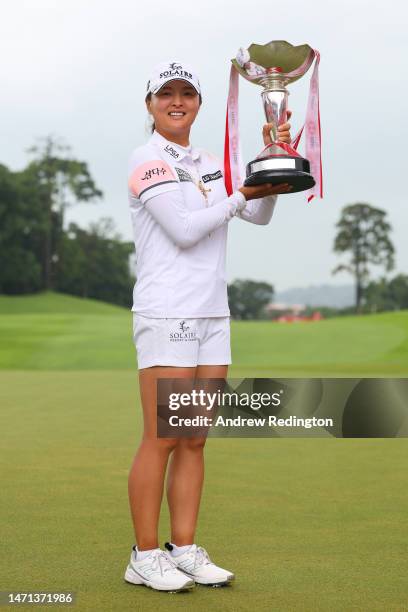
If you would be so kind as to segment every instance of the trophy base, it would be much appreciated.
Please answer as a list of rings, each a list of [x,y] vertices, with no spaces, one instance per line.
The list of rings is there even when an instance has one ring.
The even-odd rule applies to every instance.
[[[286,183],[293,186],[289,193],[294,193],[310,189],[315,185],[315,181],[310,172],[310,165],[307,159],[299,157],[283,156],[283,155],[257,159],[247,164],[246,169],[247,178],[244,182],[244,186],[250,186],[268,183],[275,185],[282,183]]]

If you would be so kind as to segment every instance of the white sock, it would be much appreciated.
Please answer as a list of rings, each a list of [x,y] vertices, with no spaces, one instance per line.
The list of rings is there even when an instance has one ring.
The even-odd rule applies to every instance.
[[[136,560],[139,561],[143,560],[145,558],[152,553],[155,549],[141,551],[136,547],[135,546],[136,554]]]
[[[170,543],[173,547],[174,548],[170,551],[172,556],[178,556],[186,552],[191,546],[191,544],[182,546],[178,546],[171,542]]]

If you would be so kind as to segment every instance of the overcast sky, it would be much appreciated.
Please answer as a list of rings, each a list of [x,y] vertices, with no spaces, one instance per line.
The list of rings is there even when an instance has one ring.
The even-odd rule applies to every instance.
[[[258,0],[186,2],[118,0],[2,0],[0,25],[1,79],[0,114],[0,162],[17,171],[29,161],[25,150],[39,137],[54,133],[72,147],[74,156],[87,162],[98,187],[104,191],[103,203],[75,205],[66,217],[85,227],[102,216],[112,216],[123,239],[132,239],[126,184],[127,162],[132,149],[147,140],[144,96],[150,68],[160,61],[184,59],[196,67],[203,90],[203,105],[192,130],[191,143],[222,155],[230,59],[241,46],[284,39],[293,44],[307,43],[320,51],[320,99],[323,145],[324,198],[307,205],[304,194],[280,196],[271,225],[262,228],[234,219],[230,224],[228,255],[228,277],[271,281],[277,290],[320,283],[345,284],[353,279],[344,273],[331,277],[331,271],[340,260],[332,251],[336,222],[344,205],[360,201],[386,210],[393,229],[392,239],[396,248],[397,272],[408,273],[408,211],[404,187],[406,167],[407,129],[406,115],[407,9],[403,1],[343,0],[338,2],[293,0],[287,3]],[[261,128],[264,120],[260,94],[261,88],[240,79],[240,122],[244,160],[251,161],[262,148]],[[293,109],[293,135],[304,121],[310,73],[290,87],[289,108]]]

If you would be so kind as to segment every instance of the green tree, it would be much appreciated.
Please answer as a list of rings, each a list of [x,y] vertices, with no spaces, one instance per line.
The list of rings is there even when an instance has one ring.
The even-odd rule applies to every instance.
[[[63,236],[59,259],[57,263],[57,290],[87,298],[93,298],[125,306],[130,306],[133,281],[130,274],[129,263],[129,257],[134,248],[133,243],[123,243],[115,232],[112,219],[102,218],[99,222],[92,225],[89,231],[82,229],[72,222]]]
[[[39,290],[42,284],[41,267],[37,257],[37,237],[39,232],[44,226],[44,219],[41,213],[41,204],[38,191],[35,184],[23,173],[10,171],[6,166],[0,164],[0,255],[1,259],[0,272],[0,292],[8,294],[28,293]]]
[[[392,279],[389,283],[390,294],[391,294],[394,303],[398,309],[408,309],[408,276],[404,274],[399,274]]]
[[[41,197],[44,218],[41,256],[43,280],[43,287],[50,290],[54,283],[54,270],[59,257],[59,249],[63,232],[64,214],[67,207],[76,203],[92,201],[101,197],[102,193],[96,186],[90,174],[86,163],[69,157],[71,149],[52,136],[48,136],[40,140],[40,144],[32,147],[27,151],[35,156],[30,163],[25,172],[36,181]]]
[[[383,311],[404,309],[408,309],[408,276],[403,274],[399,274],[389,281],[385,277],[377,281],[373,281],[368,284],[364,291],[364,299],[367,310],[372,311]]]
[[[335,274],[340,271],[347,271],[354,276],[356,284],[356,309],[359,313],[365,284],[367,284],[369,277],[369,265],[383,265],[388,273],[394,266],[394,248],[389,236],[391,227],[386,218],[386,212],[365,203],[357,203],[343,208],[340,219],[336,225],[338,232],[335,238],[334,249],[335,253],[350,253],[350,263],[338,265],[331,273]]]
[[[272,301],[274,291],[273,286],[265,282],[261,282],[249,280],[240,280],[238,279],[228,286],[228,297],[231,314],[232,317],[246,320],[259,319],[265,306]]]

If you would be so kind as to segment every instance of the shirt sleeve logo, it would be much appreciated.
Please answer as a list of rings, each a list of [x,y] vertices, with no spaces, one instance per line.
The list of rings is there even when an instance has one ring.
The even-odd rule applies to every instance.
[[[149,180],[153,178],[155,174],[156,175],[158,176],[167,174],[167,170],[165,168],[161,167],[162,168],[157,167],[146,170],[145,175],[140,179],[143,180]]]
[[[147,189],[168,183],[177,183],[175,175],[170,166],[162,160],[153,160],[144,163],[135,168],[130,177],[129,182],[129,187],[131,194],[139,198]]]
[[[214,173],[208,174],[202,176],[202,181],[205,183],[222,178],[222,173],[219,169],[218,171]]]

